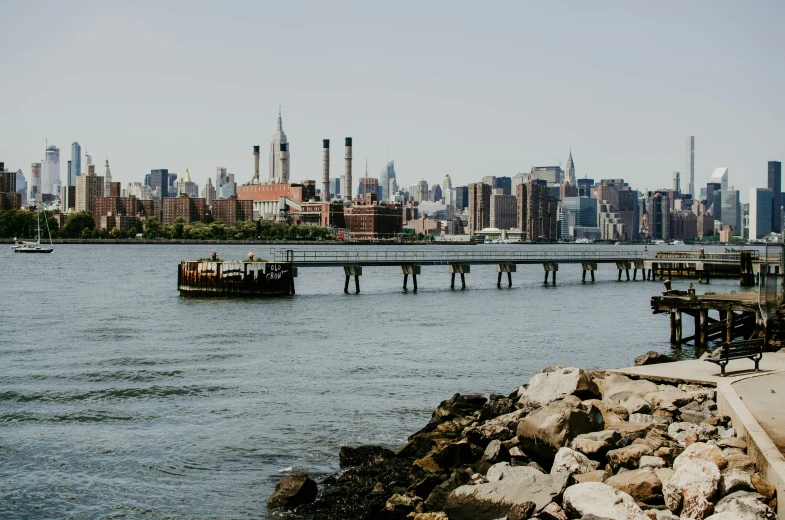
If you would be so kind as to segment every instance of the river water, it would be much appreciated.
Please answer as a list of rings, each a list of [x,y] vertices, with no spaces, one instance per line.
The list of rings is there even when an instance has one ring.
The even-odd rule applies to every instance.
[[[264,506],[278,479],[288,471],[306,472],[317,478],[337,469],[340,446],[373,443],[398,448],[409,435],[423,426],[438,403],[456,393],[508,393],[546,365],[559,363],[589,368],[629,367],[635,356],[649,350],[668,352],[668,317],[651,315],[650,297],[663,290],[660,282],[617,282],[614,266],[600,265],[596,283],[581,283],[579,265],[561,265],[556,287],[542,285],[542,266],[519,266],[511,288],[497,289],[494,266],[472,267],[465,290],[450,291],[447,267],[423,267],[417,294],[401,291],[402,276],[394,268],[365,268],[360,295],[343,294],[343,275],[337,268],[300,268],[296,296],[269,300],[181,299],[176,289],[176,266],[180,260],[204,257],[215,248],[223,259],[243,259],[250,250],[268,258],[270,246],[202,245],[58,245],[53,255],[16,255],[0,251],[0,474],[0,518],[270,518]],[[739,290],[737,280],[713,280],[711,286],[698,286],[698,292]],[[546,246],[474,246],[474,248],[534,249]],[[603,250],[613,246],[551,246]],[[676,280],[673,288],[686,288],[687,280]]]

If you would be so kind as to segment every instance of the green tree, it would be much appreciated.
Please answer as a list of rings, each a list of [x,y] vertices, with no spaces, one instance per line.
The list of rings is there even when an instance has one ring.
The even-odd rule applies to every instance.
[[[90,232],[95,228],[94,220],[91,214],[87,212],[78,212],[68,215],[68,216],[62,230],[62,236],[66,238],[81,238],[85,235],[84,231],[87,230]]]

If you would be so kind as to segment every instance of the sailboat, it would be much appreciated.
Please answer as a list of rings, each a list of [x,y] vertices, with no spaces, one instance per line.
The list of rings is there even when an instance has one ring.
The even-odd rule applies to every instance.
[[[18,253],[52,253],[53,251],[51,236],[51,233],[48,226],[48,221],[45,217],[45,220],[49,237],[50,247],[42,247],[41,241],[40,211],[37,211],[37,238],[36,242],[24,241],[19,242],[15,237],[14,244],[12,247],[13,252]]]

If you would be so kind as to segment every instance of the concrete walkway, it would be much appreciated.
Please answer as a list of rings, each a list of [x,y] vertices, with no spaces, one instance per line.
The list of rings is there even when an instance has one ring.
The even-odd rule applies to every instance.
[[[733,387],[746,407],[752,414],[777,447],[781,453],[785,454],[785,416],[782,412],[785,402],[785,374],[769,374],[756,377],[747,378],[733,383]]]

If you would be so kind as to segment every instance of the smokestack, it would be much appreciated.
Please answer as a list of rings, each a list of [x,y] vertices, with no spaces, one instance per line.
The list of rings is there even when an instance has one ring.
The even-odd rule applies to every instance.
[[[260,146],[253,146],[254,164],[254,175],[253,179],[257,184],[260,180]]]
[[[323,166],[322,199],[325,203],[330,201],[330,166],[329,149],[330,143],[329,139],[323,139]]]
[[[287,184],[289,177],[289,173],[286,169],[287,160],[288,156],[288,143],[280,143],[280,162],[281,160],[280,169],[280,183]]]
[[[342,191],[344,200],[352,200],[352,137],[345,137],[345,165],[344,186],[342,187]]]

